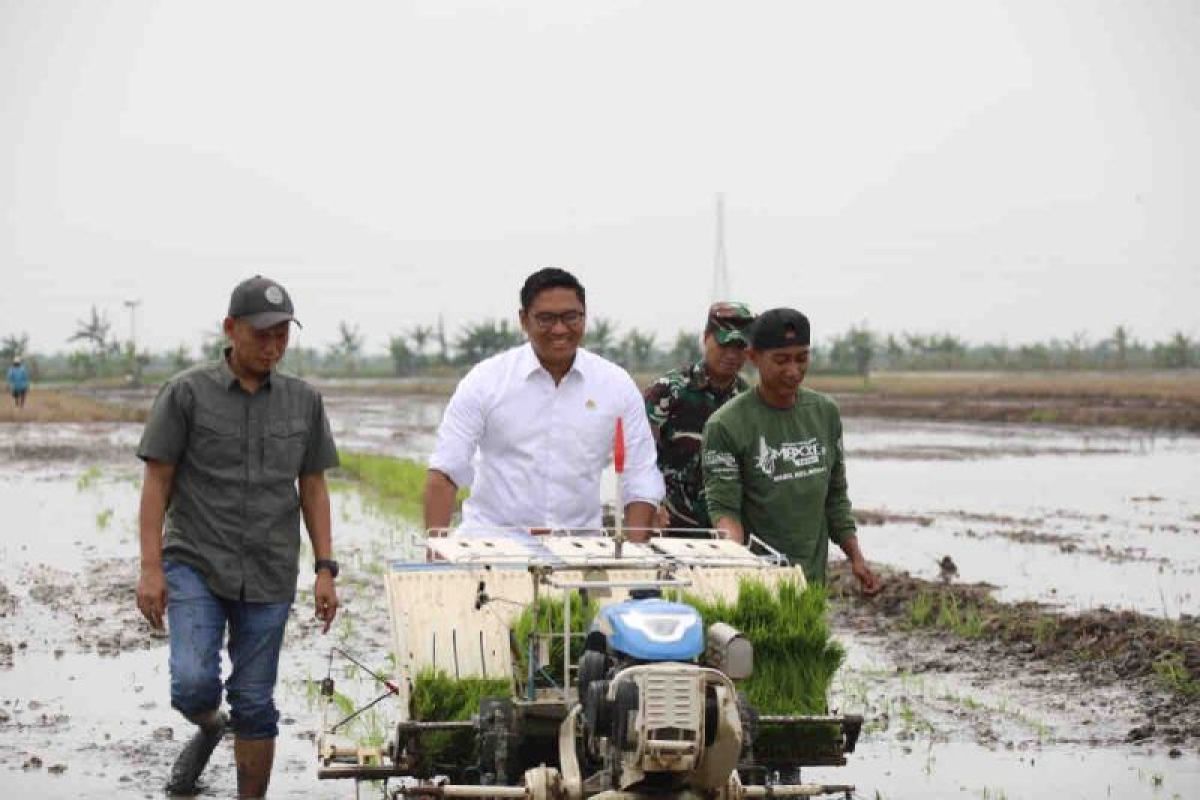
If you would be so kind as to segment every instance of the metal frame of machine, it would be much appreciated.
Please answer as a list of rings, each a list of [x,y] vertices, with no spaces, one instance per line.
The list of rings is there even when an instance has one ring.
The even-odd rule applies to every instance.
[[[318,741],[320,779],[385,780],[388,796],[527,798],[531,800],[701,800],[852,794],[853,786],[808,784],[800,781],[800,767],[843,764],[855,745],[863,718],[856,716],[757,716],[738,695],[736,680],[748,676],[752,646],[727,624],[710,625],[698,653],[693,632],[686,660],[664,645],[662,657],[616,651],[603,630],[631,619],[643,633],[664,643],[680,639],[671,631],[690,627],[689,607],[659,601],[654,607],[637,602],[664,589],[684,589],[703,598],[735,600],[741,580],[805,582],[801,570],[754,536],[748,547],[720,538],[677,538],[659,531],[644,543],[629,541],[626,531],[556,531],[530,538],[510,534],[430,537],[426,562],[392,561],[385,579],[398,675],[393,682],[376,676],[399,701],[395,735],[385,748],[365,749],[338,739],[335,726],[324,726]],[[410,688],[418,672],[431,667],[456,677],[508,678],[511,696],[485,699],[473,720],[412,720]],[[753,756],[751,729],[760,726],[832,732],[832,746],[819,752],[797,752],[767,764]],[[422,738],[434,732],[473,730],[478,762],[439,774],[423,774],[419,768]],[[562,631],[540,631],[525,642],[512,642],[511,625],[522,610],[551,593],[563,599]],[[581,596],[612,612],[589,631],[571,630],[571,606]],[[562,640],[561,686],[540,677],[554,638]],[[573,663],[571,641],[585,638],[583,659]],[[528,668],[518,671],[517,647],[523,651]],[[321,688],[327,699],[333,696],[332,677]],[[643,607],[658,614],[636,616]]]

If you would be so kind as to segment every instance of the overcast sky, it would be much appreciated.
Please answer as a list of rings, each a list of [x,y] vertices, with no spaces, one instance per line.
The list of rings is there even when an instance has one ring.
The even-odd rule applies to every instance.
[[[792,304],[811,315],[816,339],[862,321],[881,331],[948,331],[972,341],[1024,342],[1085,332],[1095,341],[1123,323],[1141,340],[1200,333],[1200,2],[942,0],[938,2],[454,2],[183,2],[0,0],[0,334],[27,332],[34,351],[58,351],[94,302],[128,336],[127,300],[140,299],[139,339],[156,349],[195,344],[222,319],[232,285],[259,271],[290,288],[305,327],[296,341],[316,347],[333,340],[340,319],[360,325],[371,351],[383,351],[389,334],[443,317],[451,334],[466,320],[515,315],[518,285],[537,266],[567,266],[588,286],[590,312],[670,338],[679,327],[699,327],[712,290],[715,192],[726,192],[726,242],[733,294],[759,308]]]

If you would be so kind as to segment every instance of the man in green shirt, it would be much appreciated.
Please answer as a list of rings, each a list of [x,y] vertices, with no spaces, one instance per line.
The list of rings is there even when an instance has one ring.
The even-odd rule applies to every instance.
[[[751,532],[801,566],[808,581],[824,583],[830,539],[844,551],[865,594],[876,594],[882,586],[879,577],[869,568],[859,546],[847,491],[840,415],[836,404],[828,397],[801,387],[810,359],[810,326],[807,317],[792,308],[777,308],[762,313],[751,328],[749,356],[760,374],[756,389],[739,394],[715,412],[704,427],[703,466],[708,509],[715,526],[729,538],[743,543]]]

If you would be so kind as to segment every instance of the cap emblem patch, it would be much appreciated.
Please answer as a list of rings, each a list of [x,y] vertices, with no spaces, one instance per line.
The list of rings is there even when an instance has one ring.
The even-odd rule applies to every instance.
[[[277,285],[271,285],[265,289],[264,294],[266,300],[274,305],[279,305],[283,303],[284,297],[282,290]]]

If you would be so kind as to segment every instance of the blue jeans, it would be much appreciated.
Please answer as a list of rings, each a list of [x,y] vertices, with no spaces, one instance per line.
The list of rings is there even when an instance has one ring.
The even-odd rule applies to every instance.
[[[170,648],[171,704],[188,718],[219,708],[221,704],[220,649],[228,626],[228,651],[233,670],[224,686],[231,711],[231,727],[240,739],[267,739],[277,737],[279,716],[273,698],[283,637],[291,603],[254,603],[226,600],[213,595],[200,572],[187,565],[168,561],[164,565],[168,596],[167,608]]]

